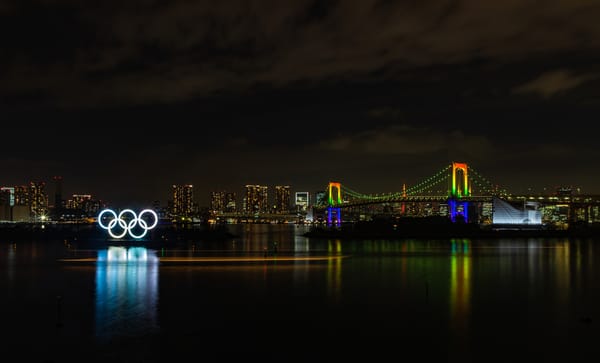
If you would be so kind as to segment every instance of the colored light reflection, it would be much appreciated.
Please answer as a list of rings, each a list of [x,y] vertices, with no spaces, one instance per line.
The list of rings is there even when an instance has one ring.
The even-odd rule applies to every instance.
[[[341,296],[342,274],[342,263],[341,259],[337,258],[332,258],[328,260],[327,267],[327,280],[328,294],[334,302],[339,302]],[[341,240],[335,240],[333,241],[328,241],[328,250],[330,254],[334,254],[341,253],[342,249],[342,245]]]
[[[471,268],[471,242],[467,239],[451,239],[450,274],[450,315],[455,329],[460,333],[466,330],[467,326],[470,307]]]
[[[141,247],[109,247],[108,249],[99,251],[96,266],[96,310],[95,321],[97,338],[101,340],[109,340],[113,337],[125,337],[151,333],[158,330],[157,315],[158,289],[158,259],[154,251]]]
[[[101,263],[137,263],[141,262],[146,263],[158,263],[158,258],[154,252],[150,254],[146,248],[142,247],[133,247],[129,248],[112,246],[106,250],[98,251],[98,256],[97,261]]]

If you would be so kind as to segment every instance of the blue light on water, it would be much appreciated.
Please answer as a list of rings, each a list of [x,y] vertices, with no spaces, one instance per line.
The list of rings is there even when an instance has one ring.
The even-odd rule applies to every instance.
[[[158,258],[155,250],[149,250],[144,247],[130,247],[112,246],[105,250],[98,251],[98,255],[96,267],[96,312],[95,316],[96,336],[99,340],[109,340],[113,337],[124,336],[131,336],[155,332],[158,328],[157,315],[158,291]]]

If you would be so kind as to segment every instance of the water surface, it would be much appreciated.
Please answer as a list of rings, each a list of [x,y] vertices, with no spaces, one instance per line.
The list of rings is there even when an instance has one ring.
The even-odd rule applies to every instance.
[[[305,227],[293,225],[232,225],[230,230],[240,236],[223,241],[194,241],[175,249],[113,244],[91,248],[83,241],[0,241],[0,283],[3,338],[0,345],[4,352],[17,352],[20,362],[103,361],[134,362],[191,361],[234,361],[256,359],[267,361],[415,360],[409,356],[446,361],[587,361],[593,359],[600,334],[600,241],[591,239],[549,239],[331,240],[302,237]]]

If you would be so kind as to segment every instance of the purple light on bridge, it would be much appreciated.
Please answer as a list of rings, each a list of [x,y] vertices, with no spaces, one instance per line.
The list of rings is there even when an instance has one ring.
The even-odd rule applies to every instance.
[[[337,207],[328,207],[327,210],[327,224],[330,226],[335,224],[337,226],[341,225],[341,208]],[[335,221],[333,218],[334,213],[335,215]]]
[[[464,222],[468,222],[468,202],[464,201],[463,202],[459,202],[455,199],[451,199],[448,201],[449,207],[450,218],[452,222],[456,222],[456,217],[461,215],[464,220]]]

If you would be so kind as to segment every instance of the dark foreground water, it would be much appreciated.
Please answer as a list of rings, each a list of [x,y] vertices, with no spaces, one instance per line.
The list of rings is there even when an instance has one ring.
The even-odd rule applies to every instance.
[[[240,237],[220,242],[195,241],[177,249],[122,246],[117,243],[100,246],[82,241],[0,241],[0,346],[3,362],[160,362],[275,361],[279,362],[400,361],[514,362],[519,361],[598,361],[600,353],[600,241],[583,239],[503,239],[383,240],[349,241],[309,239],[300,235],[307,230],[296,225],[238,225],[229,228]]]

